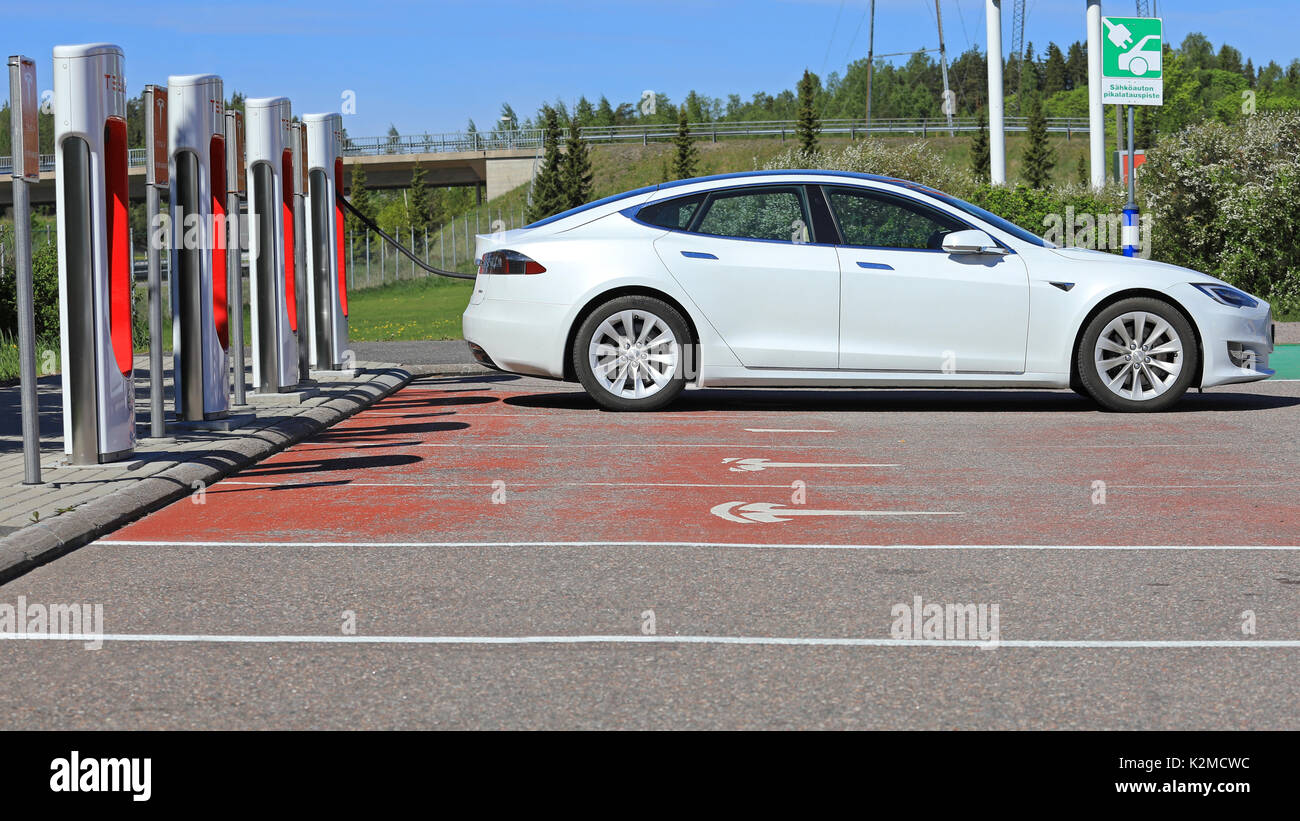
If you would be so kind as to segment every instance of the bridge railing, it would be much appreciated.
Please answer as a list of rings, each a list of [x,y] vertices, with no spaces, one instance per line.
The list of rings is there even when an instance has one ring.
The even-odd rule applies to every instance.
[[[375,155],[467,152],[500,149],[538,149],[543,145],[544,129],[532,128],[483,132],[464,132],[377,137],[351,137],[345,142],[344,153],[348,155]],[[955,118],[950,126],[945,118],[902,118],[873,120],[868,128],[861,119],[821,121],[820,134],[855,138],[872,134],[915,134],[923,137],[954,133],[970,133],[980,128],[975,117]],[[696,123],[689,125],[692,136],[698,140],[746,137],[777,137],[783,140],[797,136],[797,120],[775,121],[731,121]],[[583,140],[594,143],[648,143],[675,139],[678,126],[672,123],[611,126],[587,126],[581,128],[580,135]],[[1087,118],[1045,118],[1048,132],[1071,134],[1088,132]],[[1028,129],[1028,118],[1008,117],[1005,122],[1007,131],[1022,132]],[[561,139],[568,139],[568,129],[561,129]]]
[[[545,130],[538,128],[481,132],[465,132],[373,137],[347,137],[343,154],[351,156],[458,153],[506,149],[541,149]],[[944,118],[906,118],[874,119],[868,128],[860,119],[822,120],[820,130],[822,135],[856,138],[868,135],[893,134],[910,134],[924,137],[977,131],[979,126],[975,117],[953,118],[951,127]],[[771,121],[730,121],[695,123],[688,125],[693,139],[717,141],[726,138],[765,138],[794,139],[797,134],[797,120],[775,120]],[[591,143],[643,143],[668,141],[676,138],[677,124],[664,123],[614,126],[588,126],[581,128],[580,138]],[[1085,134],[1089,131],[1087,118],[1046,118],[1046,128],[1051,133]],[[1007,116],[1005,125],[1008,132],[1027,131],[1028,118]],[[146,149],[136,148],[129,151],[129,167],[143,167],[146,161]],[[54,170],[54,154],[41,154],[40,162],[41,171]],[[0,156],[0,174],[11,174],[11,158]],[[561,139],[568,139],[568,129],[562,129]]]
[[[128,150],[128,167],[143,167],[146,162],[146,148],[134,148]],[[55,170],[55,154],[39,154],[39,167],[42,172]],[[12,175],[12,156],[0,156],[0,175]]]

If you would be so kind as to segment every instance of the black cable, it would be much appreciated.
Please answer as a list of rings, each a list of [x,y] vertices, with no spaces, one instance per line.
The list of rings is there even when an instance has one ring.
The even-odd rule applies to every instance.
[[[476,274],[467,274],[439,269],[426,264],[420,260],[409,250],[398,241],[385,232],[376,224],[356,208],[341,194],[337,194],[337,199],[348,211],[369,228],[377,233],[396,249],[400,251],[416,265],[432,274],[452,278],[472,280],[476,278]]]

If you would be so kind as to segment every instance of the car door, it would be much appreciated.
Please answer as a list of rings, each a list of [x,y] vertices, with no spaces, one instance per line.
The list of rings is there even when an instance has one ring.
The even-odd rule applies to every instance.
[[[838,226],[843,242],[837,249],[841,270],[839,369],[926,372],[1019,373],[1024,371],[1029,312],[1029,290],[1026,267],[1015,253],[968,255],[948,254],[940,248],[944,234],[973,227],[953,215],[906,196],[857,187],[825,186],[821,188]]]
[[[726,189],[708,194],[692,212],[684,230],[672,230],[654,243],[661,260],[746,368],[835,369],[838,356],[840,266],[834,245],[812,243],[807,198],[803,185],[768,185]]]

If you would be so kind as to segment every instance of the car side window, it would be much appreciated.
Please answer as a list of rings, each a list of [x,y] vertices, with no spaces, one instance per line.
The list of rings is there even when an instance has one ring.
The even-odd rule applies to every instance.
[[[637,219],[648,224],[674,230],[684,230],[688,228],[699,207],[706,197],[705,192],[688,196],[671,199],[647,205],[637,212]]]
[[[692,231],[697,233],[727,237],[803,243],[809,241],[808,217],[801,186],[784,186],[727,190],[713,193],[704,206],[704,211]]]
[[[934,209],[896,197],[864,190],[839,187],[824,188],[845,245],[883,248],[940,250],[945,234],[969,227],[959,220]]]

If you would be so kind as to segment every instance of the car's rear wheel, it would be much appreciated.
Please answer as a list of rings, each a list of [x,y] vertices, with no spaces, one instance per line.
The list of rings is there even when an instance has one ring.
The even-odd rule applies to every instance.
[[[1168,303],[1150,297],[1134,297],[1119,301],[1099,313],[1088,325],[1075,356],[1080,381],[1089,395],[1106,409],[1125,412],[1161,411],[1170,407],[1182,397],[1196,375],[1199,354],[1193,329],[1182,313]]]
[[[684,388],[690,338],[688,326],[680,312],[666,302],[649,296],[631,295],[616,298],[599,306],[586,317],[576,334],[572,352],[574,370],[586,391],[601,406],[616,411],[644,411],[662,408],[674,400]]]

